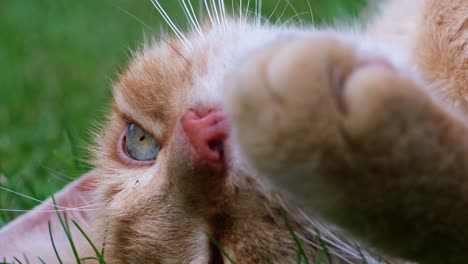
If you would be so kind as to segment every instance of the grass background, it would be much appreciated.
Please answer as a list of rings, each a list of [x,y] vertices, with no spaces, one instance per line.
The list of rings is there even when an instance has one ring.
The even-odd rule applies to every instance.
[[[79,1],[65,0],[44,0],[38,1],[0,0],[0,186],[37,198],[42,200],[74,178],[89,169],[83,161],[87,156],[84,147],[93,141],[88,130],[93,124],[103,119],[111,94],[111,82],[124,67],[129,58],[129,50],[138,48],[144,34],[157,36],[161,26],[167,28],[149,0],[83,0]],[[364,4],[364,0],[309,0],[315,24],[329,23],[339,17],[353,17]],[[311,21],[309,4],[304,0],[281,0],[272,19],[276,20],[285,9],[282,22],[299,13],[304,21]],[[0,209],[29,209],[38,203],[0,189]],[[177,23],[183,27],[188,23],[177,0],[159,0]],[[268,18],[279,1],[263,0],[263,15]],[[0,211],[0,228],[20,213]],[[134,17],[149,25],[153,30],[148,29]],[[192,0],[194,6],[198,7],[198,1]],[[243,0],[244,6],[249,0]]]

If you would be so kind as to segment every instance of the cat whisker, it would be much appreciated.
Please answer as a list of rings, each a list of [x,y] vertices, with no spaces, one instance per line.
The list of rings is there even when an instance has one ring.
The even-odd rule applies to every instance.
[[[355,252],[354,248],[353,248],[336,236],[336,235],[329,231],[329,228],[327,228],[321,224],[311,219],[301,210],[300,209],[301,214],[308,220],[310,224],[316,228],[321,232],[323,236],[322,237],[324,241],[327,240],[327,242],[334,245],[338,248],[344,248],[349,252]],[[310,229],[311,228],[306,228],[307,231],[315,235],[318,235],[316,230]],[[356,252],[356,254],[352,253],[354,255],[358,255]],[[327,238],[329,237],[330,239]],[[331,242],[334,241],[336,242]]]
[[[224,0],[217,0],[219,1],[219,5],[222,19],[223,23],[225,26],[226,29],[228,25],[227,20],[225,5]]]
[[[3,212],[20,212],[39,213],[45,213],[64,212],[68,212],[72,211],[85,212],[101,210],[104,210],[100,208],[90,209],[79,209],[71,208],[67,209],[49,210],[36,210],[16,209],[0,208],[0,211]]]
[[[311,219],[302,209],[298,209],[299,213],[309,222],[310,226],[304,229],[315,237],[319,237],[323,242],[335,248],[336,250],[332,248],[327,247],[327,251],[332,255],[341,259],[349,263],[353,263],[353,260],[357,259],[362,260],[363,256],[369,264],[380,263],[364,251],[360,252],[355,248],[346,243],[341,239],[330,231],[329,227],[326,227],[320,223],[316,221]],[[306,243],[318,249],[324,246],[317,244],[317,241],[312,241],[302,236],[298,233],[295,234]],[[289,208],[283,199],[278,195],[276,199],[282,208]],[[344,255],[350,255],[347,257]]]
[[[91,208],[97,206],[99,206],[99,203],[93,203],[95,204],[91,204],[75,207],[68,207],[68,208],[83,209]]]
[[[258,23],[258,16],[257,18],[258,14],[258,0],[255,0],[255,6],[253,14],[254,14],[254,20],[258,25],[257,21]]]
[[[289,5],[295,14],[298,15],[299,13],[292,3],[291,2],[290,0],[286,0],[287,4],[288,5]]]
[[[48,168],[42,164],[41,163],[41,167],[45,170],[51,175],[55,178],[59,178],[60,180],[65,182],[68,183],[72,182],[75,178],[72,177],[58,171]],[[60,175],[60,177],[58,176],[56,175]]]
[[[341,247],[334,242],[326,238],[324,234],[320,234],[312,228],[316,228],[318,230],[326,229],[324,226],[317,222],[312,220],[306,215],[304,215],[311,226],[311,230],[306,228],[307,231],[315,237],[319,237],[323,242],[327,243],[326,249],[329,254],[336,257],[341,259],[348,263],[352,264],[354,262],[348,259],[351,258],[345,256],[341,251]],[[300,240],[316,249],[322,249],[324,245],[316,241],[307,239],[303,236],[301,236],[299,232],[295,232],[295,234]],[[345,253],[350,255],[352,259],[357,259],[355,258],[361,259],[360,255],[353,249],[349,250],[351,251]],[[276,199],[282,208],[288,208],[281,196],[276,196]],[[267,205],[265,208],[272,214],[270,209]],[[305,213],[299,209],[299,213],[303,214]],[[328,247],[330,244],[333,248]]]
[[[211,0],[212,10],[215,17],[218,25],[221,26],[221,22],[218,12],[218,8],[216,2],[216,0]]]
[[[261,14],[262,6],[262,0],[256,0],[256,21],[257,25],[261,25],[262,18],[263,18]]]
[[[347,245],[343,247],[341,244],[337,244],[332,240],[327,238],[327,236],[320,234],[315,231],[308,230],[311,234],[320,238],[325,244],[326,249],[329,254],[342,260],[348,263],[355,263],[355,260],[362,260],[362,255],[355,249],[347,247]],[[301,240],[310,245],[318,249],[325,247],[323,244],[318,245],[316,241],[312,241],[306,238],[299,234],[296,234]],[[369,256],[366,252],[362,252],[369,264],[379,263]],[[320,230],[324,229],[323,226]],[[338,242],[342,242],[339,239]]]
[[[288,7],[288,5],[286,4],[277,20],[276,19],[276,23],[273,25],[277,26],[280,22],[281,24],[281,20],[286,12]]]
[[[257,18],[258,12],[258,0],[255,0],[255,5],[254,9],[252,13],[253,15],[253,19],[255,22],[255,24],[258,24],[258,16]]]
[[[1,190],[17,195],[28,199],[39,203],[42,204],[53,206],[55,206],[54,204],[43,201],[32,197],[15,191],[11,190],[7,188],[3,187],[0,186],[0,190]],[[58,206],[57,204],[57,208],[66,209],[71,209],[68,207]],[[79,207],[80,208],[84,208],[89,207],[88,204],[87,206]]]
[[[202,34],[201,28],[198,22],[196,15],[193,11],[193,8],[191,4],[190,0],[188,0],[189,6],[190,4],[190,10],[185,1],[186,0],[179,0],[179,2],[183,8],[184,12],[185,13],[187,18],[191,24],[193,28],[197,31],[202,39],[204,39],[203,32]]]
[[[239,20],[242,21],[242,14],[243,2],[244,1],[240,0],[239,13]]]
[[[43,167],[54,179],[64,183],[67,184],[68,184],[74,181],[76,178],[69,176],[66,174],[43,166]],[[84,189],[93,190],[93,188],[83,186]]]
[[[47,168],[48,167],[43,166],[44,169],[55,179],[61,182],[68,184],[74,181],[76,178],[68,176],[67,174]],[[89,190],[94,190],[94,188],[84,186],[81,188]]]
[[[353,264],[353,261],[349,259],[356,259],[354,255],[350,256],[347,256],[347,253],[343,254],[343,251],[342,253],[338,247],[337,250],[330,248],[330,245],[327,245],[326,248],[327,252],[332,256],[338,258],[343,261],[350,264]],[[318,244],[316,241],[312,241],[305,238],[299,234],[296,234],[303,242],[313,247],[314,248],[319,249],[323,248],[323,245]]]
[[[178,39],[179,39],[186,49],[192,49],[192,45],[191,44],[181,31],[174,23],[167,13],[161,5],[158,0],[151,0],[151,1],[153,5],[157,10],[166,22],[176,35]]]
[[[115,4],[112,4],[113,6],[117,8],[121,11],[128,15],[140,23],[145,27],[152,31],[155,31],[150,26],[145,23],[140,19],[133,14],[126,10]]]
[[[230,9],[231,13],[231,16],[234,17],[235,13],[235,7],[234,9],[235,5],[234,4],[234,0],[231,0],[231,5]]]
[[[210,8],[208,2],[208,0],[204,0],[203,2],[204,2],[206,9],[204,10],[206,10],[211,23],[214,25],[215,23],[212,15],[211,14]]]
[[[356,251],[349,251],[340,247],[337,244],[321,235],[320,239],[327,244],[326,246],[327,250],[330,254],[343,260],[349,263],[353,263],[349,260],[350,257],[354,259],[359,259],[361,258]],[[306,243],[318,249],[323,247],[323,245],[320,245],[315,241],[310,240],[306,238],[299,234],[297,234],[298,237]],[[318,236],[319,235],[315,232],[311,232],[314,236]]]
[[[188,0],[188,3],[191,11],[193,15],[193,17],[200,31],[202,38],[204,38],[204,35],[201,25],[195,12],[193,6],[191,2],[191,0]]]
[[[355,259],[362,259],[363,254],[368,262],[366,263],[380,263],[374,259],[371,255],[364,251],[358,252],[356,248],[350,246],[350,244],[345,242],[333,233],[330,231],[329,227],[326,227],[322,224],[318,222],[311,219],[306,213],[299,209],[300,212],[307,220],[312,226],[316,228],[316,230],[309,228],[305,228],[309,233],[315,236],[319,236],[323,241],[339,250],[338,253],[342,254],[344,253]],[[315,243],[308,240],[304,238],[307,243]],[[341,258],[341,255],[333,254],[336,256]],[[332,249],[326,248],[331,252]],[[317,232],[318,229],[320,233]]]
[[[263,20],[265,23],[265,25],[268,21],[266,20],[268,19],[262,16],[261,15],[258,19],[257,23],[261,24]],[[248,14],[252,14],[253,16],[257,16],[256,15],[255,11],[250,10],[248,13]]]
[[[277,2],[272,12],[268,18],[266,18],[266,23],[269,24],[270,24],[270,22],[272,18],[276,12],[277,8],[278,8],[280,3],[281,3],[281,1],[277,1]]]
[[[310,1],[311,0],[308,0],[306,1],[309,9],[311,20],[312,25],[316,24],[315,23],[314,20],[314,16],[312,7]]]
[[[250,0],[248,0],[247,3],[247,4],[244,17],[245,17],[244,21],[245,21],[246,24],[247,22],[248,15],[250,10],[249,11],[250,7]]]
[[[297,18],[299,18],[299,21],[296,22],[299,23],[302,27],[303,23],[303,19],[302,21],[301,16],[310,14],[307,12],[302,12],[297,14],[293,16],[292,16],[283,23],[285,24],[287,24],[291,21]]]
[[[68,184],[72,182],[67,180],[66,180],[61,177],[56,175],[53,173],[51,173],[52,177],[56,178],[54,179],[57,180],[66,184]]]
[[[191,63],[180,51],[169,42],[168,41],[164,39],[163,41],[172,49],[183,59],[190,65],[191,65]],[[149,108],[148,110],[150,110]]]
[[[203,38],[204,36],[203,32],[201,28],[201,24],[200,24],[196,14],[194,10],[193,6],[191,2],[191,0],[186,1],[188,2],[189,6],[196,24],[198,27]],[[182,0],[184,1],[186,0]]]

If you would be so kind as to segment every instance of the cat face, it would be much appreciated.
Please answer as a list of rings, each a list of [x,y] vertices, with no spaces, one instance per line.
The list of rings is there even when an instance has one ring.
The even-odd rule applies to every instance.
[[[332,232],[333,228],[311,220],[301,209],[273,187],[248,164],[235,140],[230,117],[226,110],[227,94],[246,61],[268,48],[271,44],[298,38],[322,37],[339,38],[345,42],[351,42],[348,37],[335,33],[264,25],[238,20],[226,20],[221,24],[207,24],[202,29],[154,43],[148,43],[135,56],[113,87],[113,100],[107,122],[97,137],[93,161],[95,168],[92,174],[91,204],[98,204],[98,210],[90,212],[87,219],[82,219],[98,242],[104,241],[107,260],[111,263],[219,263],[233,261],[239,263],[273,262],[280,263],[296,263],[299,247],[292,233],[299,235],[309,258],[315,259],[324,243],[337,264],[343,261],[359,261],[363,253],[354,248],[355,242],[345,242]],[[338,45],[336,51],[347,50],[348,45]],[[280,152],[283,144],[280,140],[275,147]],[[354,56],[344,56],[353,65]]]
[[[77,220],[98,245],[105,244],[106,260],[110,263],[221,263],[232,261],[240,263],[275,262],[280,263],[296,263],[300,246],[294,236],[300,237],[308,257],[315,259],[324,242],[336,263],[361,259],[361,252],[349,243],[338,237],[331,227],[327,227],[310,218],[284,195],[276,190],[247,163],[233,136],[231,120],[226,110],[226,95],[244,62],[272,43],[304,36],[323,35],[333,36],[335,33],[323,33],[278,27],[271,27],[240,20],[227,20],[220,24],[206,24],[201,32],[194,31],[188,34],[145,45],[134,57],[113,87],[113,97],[107,122],[97,137],[92,161],[95,169],[56,195],[59,208],[93,208],[82,213],[68,212],[69,219]],[[53,212],[36,217],[29,213],[3,229],[0,235],[1,241],[13,241],[8,248],[0,248],[0,256],[37,255],[54,262],[56,257],[50,246],[47,222],[52,221],[52,232],[62,255],[73,258],[50,201],[35,210]],[[93,255],[93,250],[72,225],[72,231],[83,256]],[[21,240],[17,232],[28,233],[28,241]],[[322,241],[317,230],[323,230],[324,237]],[[276,147],[281,151],[281,143]]]
[[[225,19],[200,27],[185,36],[175,30],[176,37],[147,45],[135,57],[114,86],[114,97],[108,121],[97,137],[93,161],[96,169],[71,184],[56,195],[60,209],[81,209],[96,205],[99,209],[83,213],[72,212],[69,216],[91,230],[91,236],[105,245],[107,261],[111,263],[220,263],[228,262],[249,263],[267,262],[296,263],[301,240],[307,256],[315,260],[325,247],[336,263],[378,263],[373,259],[333,233],[333,228],[312,220],[284,195],[275,190],[246,160],[239,148],[241,144],[256,168],[305,199],[308,205],[389,252],[432,263],[453,254],[452,260],[465,259],[465,236],[460,232],[466,225],[464,210],[453,210],[452,201],[465,201],[465,188],[457,194],[458,178],[453,183],[448,175],[464,175],[466,158],[465,125],[434,101],[425,88],[430,80],[450,105],[460,106],[459,91],[465,87],[466,43],[462,37],[466,19],[464,1],[416,1],[410,6],[402,1],[389,1],[387,14],[359,38],[342,33],[264,26],[257,23]],[[48,240],[44,222],[51,221],[57,225],[54,208],[49,201],[0,230],[0,256],[43,253]],[[69,249],[62,232],[59,247]],[[416,30],[420,21],[435,26]],[[447,180],[448,189],[440,192],[441,179]],[[444,198],[441,193],[450,194],[440,208],[433,210]],[[46,209],[52,214],[33,215]],[[435,226],[449,233],[433,232]],[[444,170],[438,167],[440,159],[444,161]],[[428,208],[421,207],[420,201],[427,201]],[[416,16],[424,6],[427,13]],[[453,157],[453,163],[445,163],[447,157]],[[54,229],[51,233],[56,237],[61,234]],[[81,235],[72,229],[73,237]],[[445,21],[448,16],[456,22]]]
[[[229,118],[225,115],[223,97],[239,58],[246,57],[271,39],[279,37],[279,32],[233,23],[228,30],[218,27],[207,28],[202,37],[193,33],[187,37],[192,48],[185,47],[182,41],[174,39],[149,45],[136,56],[114,86],[114,101],[108,123],[98,138],[98,147],[95,152],[96,167],[99,175],[97,193],[102,204],[101,227],[107,226],[109,256],[124,263],[137,262],[178,262],[182,260],[195,263],[218,263],[222,258],[220,251],[210,241],[210,237],[220,243],[229,255],[236,260],[253,261],[269,258],[293,261],[295,257],[296,247],[280,213],[282,207],[274,191],[244,161],[230,135]],[[159,150],[152,161],[139,161],[130,155],[131,129],[137,127],[143,132]],[[217,157],[210,158],[210,153]]]
[[[293,228],[307,240],[314,241],[312,224],[299,209],[278,193],[259,175],[245,161],[232,135],[229,117],[226,113],[224,99],[230,83],[242,61],[254,54],[274,40],[292,38],[313,33],[273,29],[236,22],[228,22],[227,27],[215,26],[206,28],[202,34],[193,33],[186,36],[187,43],[173,38],[159,43],[147,44],[142,52],[138,53],[114,86],[114,100],[111,113],[106,126],[98,137],[98,146],[94,152],[96,171],[98,177],[97,192],[102,208],[99,218],[101,223],[100,230],[107,230],[106,249],[112,262],[132,263],[156,262],[167,263],[191,262],[196,263],[221,263],[228,260],[212,242],[219,243],[230,258],[237,262],[260,262],[266,260],[295,263],[298,249],[290,230],[285,223],[285,217],[290,221]],[[135,128],[139,142],[151,139],[149,144],[154,146],[154,160],[138,162],[138,143],[135,151],[133,144]],[[313,257],[316,253],[316,248],[312,246],[308,251]],[[283,210],[288,210],[288,215],[283,214]]]

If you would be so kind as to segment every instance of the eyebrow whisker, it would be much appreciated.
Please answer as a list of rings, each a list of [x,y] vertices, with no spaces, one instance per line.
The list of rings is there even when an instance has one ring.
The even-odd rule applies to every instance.
[[[154,31],[154,29],[149,26],[136,16],[128,11],[115,4],[111,4],[113,5],[121,11],[128,15],[140,23],[147,28],[152,31]]]
[[[215,0],[211,0],[211,4],[212,6],[213,12],[216,18],[216,21],[219,23],[217,24],[221,26],[221,23],[220,18],[218,12],[218,8],[216,4],[216,1]]]
[[[267,23],[270,24],[270,22],[273,16],[276,12],[277,8],[278,8],[281,1],[277,1],[277,2],[272,12],[268,18],[266,20]]]
[[[174,46],[171,43],[164,39],[163,41],[172,49],[184,60],[191,66],[192,65],[190,61]]]
[[[208,16],[210,20],[213,25],[215,24],[214,20],[211,14],[210,8],[207,1],[209,0],[205,0],[202,2],[204,2]]]
[[[191,4],[190,0],[188,0],[189,6],[190,4],[190,10],[185,0],[179,0],[179,3],[182,5],[184,12],[194,29],[199,33],[200,37],[204,39],[203,33],[202,33],[200,25],[197,20],[196,15],[193,11],[193,8]]]
[[[166,22],[176,35],[177,37],[183,44],[187,49],[192,49],[192,45],[191,44],[181,31],[174,23],[167,13],[161,5],[158,0],[151,0],[152,3],[154,7],[155,7]]]

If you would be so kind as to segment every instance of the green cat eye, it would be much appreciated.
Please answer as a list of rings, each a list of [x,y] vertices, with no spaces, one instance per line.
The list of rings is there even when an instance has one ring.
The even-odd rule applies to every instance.
[[[134,124],[129,124],[127,132],[125,139],[125,148],[128,155],[131,158],[138,161],[148,161],[155,160],[160,150],[160,146],[156,140],[148,133],[144,130],[138,126]]]

